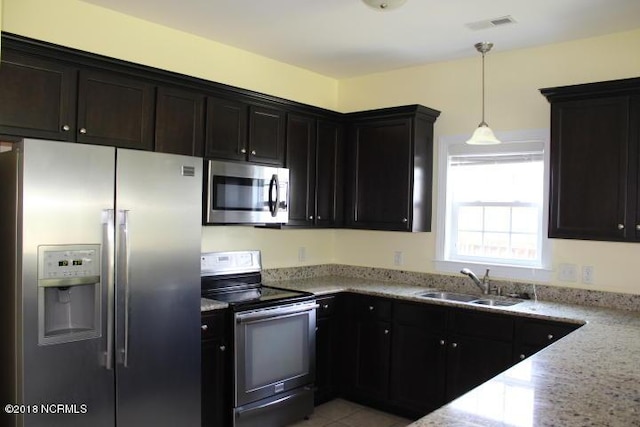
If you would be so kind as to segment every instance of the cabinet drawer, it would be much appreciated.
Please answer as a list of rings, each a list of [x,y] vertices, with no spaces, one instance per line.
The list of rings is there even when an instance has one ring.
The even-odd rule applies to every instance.
[[[513,339],[514,327],[514,318],[506,316],[488,314],[466,310],[461,311],[454,311],[452,317],[451,331],[456,334],[507,341]]]
[[[580,325],[554,322],[531,320],[523,320],[518,323],[517,333],[518,341],[522,344],[534,346],[545,346],[550,344],[565,336],[581,326]]]
[[[325,297],[317,298],[316,301],[319,306],[316,312],[316,316],[318,319],[331,317],[335,313],[336,309],[336,300],[335,296],[329,296]]]
[[[391,320],[391,308],[392,304],[391,301],[382,298],[370,296],[356,295],[352,301],[352,305],[351,306],[354,314],[358,317],[362,319]]]
[[[201,340],[217,339],[221,339],[224,337],[225,325],[225,317],[223,312],[218,313],[202,315],[201,320]]]
[[[396,302],[393,312],[393,319],[395,323],[406,325],[414,326],[435,331],[444,330],[446,326],[446,320],[447,310],[441,307],[433,306],[426,304],[421,304]]]

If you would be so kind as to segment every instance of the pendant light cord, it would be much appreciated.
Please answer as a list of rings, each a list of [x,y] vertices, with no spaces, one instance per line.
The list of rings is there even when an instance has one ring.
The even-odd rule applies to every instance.
[[[487,126],[486,122],[485,121],[485,53],[483,50],[482,55],[482,119],[481,126]]]

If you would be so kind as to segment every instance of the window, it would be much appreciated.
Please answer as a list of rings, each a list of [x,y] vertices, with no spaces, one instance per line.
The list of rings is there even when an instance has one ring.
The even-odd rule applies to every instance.
[[[549,256],[546,232],[548,157],[548,131],[529,131],[503,133],[498,136],[504,143],[494,146],[471,146],[464,143],[468,136],[441,138],[439,148],[439,165],[437,257],[436,268],[445,271],[459,271],[460,267],[478,263],[483,267],[489,267],[501,277],[545,281]]]

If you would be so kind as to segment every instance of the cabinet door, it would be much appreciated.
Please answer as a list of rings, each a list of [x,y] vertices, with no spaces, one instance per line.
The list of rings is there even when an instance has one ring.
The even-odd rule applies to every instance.
[[[317,226],[332,227],[337,227],[342,225],[344,218],[343,212],[344,160],[343,126],[334,122],[319,120],[317,131],[316,158],[315,217]]]
[[[622,240],[636,231],[627,232],[625,221],[625,208],[627,204],[627,179],[629,132],[629,96],[559,102],[552,104],[551,157],[551,184],[549,237],[555,237],[606,240]]]
[[[284,166],[285,144],[285,115],[283,111],[269,107],[253,105],[249,109],[249,145],[248,160],[253,162],[269,164],[280,166]]]
[[[350,193],[348,199],[350,205],[347,226],[359,228],[408,231],[409,227],[410,192],[412,163],[411,144],[411,119],[399,119],[360,123],[354,125],[350,139],[350,156],[348,169],[350,173],[349,186]]]
[[[332,399],[336,396],[337,370],[337,334],[336,328],[337,324],[336,319],[331,317],[327,318],[317,319],[316,342],[316,388],[314,397],[316,405],[323,403]]]
[[[207,102],[206,136],[205,151],[205,157],[210,158],[216,158],[234,160],[245,160],[248,147],[247,144],[247,130],[248,108],[246,104],[240,102],[223,99],[208,97]]]
[[[471,336],[452,335],[447,343],[447,375],[446,400],[450,401],[456,398],[505,370],[512,365],[512,343]]]
[[[388,399],[391,334],[391,323],[382,321],[358,320],[355,326],[355,341],[354,391],[359,398],[381,401]]]
[[[204,105],[204,96],[199,94],[182,90],[159,87],[157,92],[155,138],[154,151],[202,157],[203,153],[204,133],[203,121]]]
[[[288,225],[301,226],[312,226],[314,222],[316,171],[316,144],[315,119],[297,115],[289,114],[287,118],[287,156],[286,165],[289,170],[289,185],[290,197]]]
[[[78,103],[78,128],[77,141],[87,143],[139,149],[152,150],[153,144],[154,86],[143,81],[113,73],[84,70],[80,72]]]
[[[75,139],[75,113],[77,70],[64,64],[46,60],[3,49],[0,70],[0,133],[18,136],[71,141]]]
[[[228,416],[231,411],[230,407],[226,409],[226,395],[231,391],[226,388],[227,381],[225,377],[226,373],[226,347],[225,342],[221,339],[214,339],[216,340],[203,341],[201,353],[201,403],[201,425],[204,427],[219,427],[227,425]]]

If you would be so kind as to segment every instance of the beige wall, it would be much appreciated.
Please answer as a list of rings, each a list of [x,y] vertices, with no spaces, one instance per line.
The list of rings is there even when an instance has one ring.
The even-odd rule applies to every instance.
[[[63,45],[216,81],[339,111],[348,111],[417,103],[442,110],[435,129],[436,136],[470,133],[480,120],[479,56],[464,60],[440,63],[338,81],[289,65],[75,0],[0,0],[4,3],[2,30]],[[535,48],[502,52],[499,45],[487,57],[487,120],[496,131],[549,127],[549,105],[537,90],[543,87],[640,76],[640,30]],[[203,227],[203,251],[254,248],[263,250],[265,266],[269,268],[333,262],[432,272],[435,253],[435,233],[400,233],[346,230],[265,230],[248,227]],[[583,287],[640,294],[640,284],[631,268],[640,257],[640,244],[631,244],[553,240],[553,266],[563,263],[595,266],[595,284],[590,286],[553,281],[555,285]],[[403,265],[399,267],[393,265],[393,251],[403,251]],[[305,247],[308,260],[298,261],[298,250]]]

